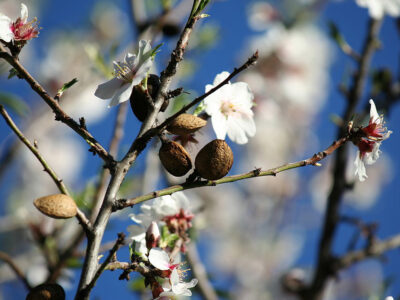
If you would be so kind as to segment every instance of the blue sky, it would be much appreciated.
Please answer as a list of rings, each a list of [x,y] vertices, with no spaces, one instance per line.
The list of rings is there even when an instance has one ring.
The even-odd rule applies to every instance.
[[[240,64],[242,59],[241,52],[249,42],[249,36],[257,34],[248,28],[246,10],[250,1],[236,0],[215,2],[208,12],[211,17],[206,21],[220,24],[220,38],[216,46],[199,55],[197,62],[198,66],[195,77],[187,82],[187,86],[201,94],[206,84],[211,83],[215,75],[224,70],[231,70]],[[400,209],[400,187],[398,183],[400,164],[398,157],[400,122],[400,107],[396,105],[387,120],[387,125],[394,133],[392,137],[382,145],[382,151],[392,158],[392,164],[393,180],[385,186],[379,199],[372,209],[367,211],[360,211],[344,206],[342,212],[355,215],[368,222],[375,221],[379,223],[378,236],[383,238],[396,234],[400,228],[400,222],[398,216]],[[46,50],[40,47],[40,39],[47,39],[50,35],[50,31],[58,27],[71,30],[88,24],[88,14],[95,1],[68,1],[54,0],[52,1],[42,1],[42,9],[40,15],[40,25],[43,29],[39,39],[34,40],[34,46],[39,49],[39,53]],[[360,49],[368,18],[367,11],[358,7],[352,0],[345,1],[332,1],[324,9],[321,17],[317,22],[323,30],[327,31],[327,21],[334,21],[343,32],[347,40],[356,50]],[[344,70],[354,66],[349,58],[336,49],[331,71],[331,80],[329,97],[321,114],[316,121],[315,132],[318,136],[322,147],[329,145],[332,141],[336,133],[336,128],[329,119],[330,114],[341,114],[345,103],[341,94],[336,90],[343,77]],[[377,53],[372,63],[372,67],[386,66],[397,75],[399,70],[399,53],[400,47],[399,36],[393,19],[386,18],[380,36],[384,48]],[[123,299],[131,297],[125,286],[126,282],[118,282],[116,272],[105,272],[93,292],[93,299],[109,299],[116,297]],[[389,263],[384,265],[386,275],[396,275],[396,283],[391,290],[395,296],[400,294],[400,271],[395,267],[400,265],[399,251],[392,251],[387,255]],[[298,263],[302,265],[314,264],[319,235],[318,231],[313,230],[307,233],[307,244],[308,251],[304,252]],[[3,78],[0,82],[0,91],[21,91],[21,97],[28,94],[28,87],[15,79],[11,82]],[[93,127],[93,134],[103,140],[107,140],[108,125],[103,123]],[[115,239],[116,233],[121,231],[120,226],[126,226],[113,221],[104,239],[106,241]],[[0,121],[0,142],[8,135],[8,128]],[[92,176],[97,169],[98,165],[87,169],[85,176]],[[113,1],[128,11],[127,1]],[[344,236],[349,236],[351,231],[342,228],[340,232]],[[360,110],[365,105],[368,95],[364,94]],[[338,239],[337,244],[338,249],[342,249],[345,244]],[[313,168],[305,169],[303,174],[312,174]],[[0,188],[5,189],[7,179],[0,183]],[[137,126],[134,120],[129,120],[128,126]],[[120,257],[126,256],[127,249],[123,249]],[[68,294],[67,299],[72,299],[73,289]],[[308,155],[321,149],[310,149]],[[112,281],[113,289],[108,285]],[[308,199],[300,199],[306,203]],[[5,195],[3,190],[0,195]],[[332,42],[332,47],[336,47]]]

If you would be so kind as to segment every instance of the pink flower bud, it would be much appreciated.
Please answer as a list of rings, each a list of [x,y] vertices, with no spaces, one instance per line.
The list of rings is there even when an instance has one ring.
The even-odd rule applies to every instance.
[[[148,250],[153,249],[151,248],[157,247],[158,244],[160,239],[160,232],[157,223],[154,221],[152,221],[146,232],[145,241],[146,239],[146,246]]]

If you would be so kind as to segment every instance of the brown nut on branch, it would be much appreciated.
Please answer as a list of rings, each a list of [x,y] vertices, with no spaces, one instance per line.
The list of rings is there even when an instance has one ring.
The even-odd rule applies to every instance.
[[[64,219],[74,217],[77,213],[77,206],[74,200],[70,197],[66,195],[62,194],[53,194],[55,195],[50,195],[39,198],[34,200],[34,204],[37,209],[44,214],[50,217],[60,219]]]
[[[207,121],[203,119],[193,115],[184,113],[176,117],[167,127],[167,129],[170,133],[178,135],[187,135],[193,133],[203,127],[207,124]]]
[[[184,147],[177,143],[173,141],[163,141],[161,147],[159,151],[159,157],[162,164],[169,173],[175,176],[179,177],[184,175],[191,169],[192,165],[190,157]]]
[[[64,289],[58,284],[42,284],[38,286],[37,286],[30,291],[26,298],[26,300],[65,300],[66,295]]]
[[[224,140],[217,139],[212,141],[206,145],[201,149],[196,157],[195,162],[195,168],[201,177],[210,180],[215,180],[219,179],[223,177],[228,173],[231,168],[233,164],[233,154],[231,149],[228,145]]]

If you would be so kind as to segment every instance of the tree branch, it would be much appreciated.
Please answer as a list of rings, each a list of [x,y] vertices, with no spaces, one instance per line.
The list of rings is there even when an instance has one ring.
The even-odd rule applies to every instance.
[[[145,139],[141,137],[155,125],[157,116],[163,103],[173,77],[176,72],[178,64],[182,59],[190,36],[194,25],[199,20],[199,16],[190,15],[175,49],[171,55],[171,59],[168,65],[161,75],[159,91],[154,103],[154,106],[151,111],[142,124],[141,128],[136,139],[123,159],[115,165],[108,188],[98,215],[94,224],[94,235],[88,237],[88,241],[86,254],[77,293],[75,299],[83,299],[85,300],[89,298],[90,290],[83,295],[82,292],[92,280],[95,275],[97,264],[97,258],[101,242],[104,232],[112,211],[118,190],[130,167],[135,161],[137,157],[144,149],[147,143],[154,135],[149,134]],[[193,0],[193,7],[198,6],[199,0]]]
[[[7,263],[17,276],[23,283],[28,290],[31,290],[32,288],[23,273],[20,269],[14,262],[10,256],[4,252],[0,251],[0,260],[2,260],[6,263]]]
[[[91,150],[98,154],[105,162],[107,167],[112,168],[115,162],[114,159],[100,144],[90,133],[87,129],[84,128],[63,111],[61,107],[57,101],[49,95],[46,91],[19,62],[18,58],[14,57],[7,53],[4,47],[0,44],[0,57],[7,61],[18,73],[18,76],[26,81],[31,87],[51,108],[55,114],[55,119],[62,122],[68,126],[81,136],[91,147]]]
[[[395,249],[400,247],[400,233],[387,239],[383,241],[377,241],[373,242],[370,246],[364,249],[350,252],[342,256],[343,257],[336,258],[334,266],[336,270],[344,269],[349,267],[352,265],[368,258],[376,257],[380,256],[389,250]]]
[[[315,154],[311,157],[307,159],[292,163],[284,164],[284,165],[266,170],[256,169],[246,173],[228,176],[214,181],[209,181],[205,180],[188,183],[184,183],[172,186],[130,199],[119,199],[115,204],[113,208],[114,211],[133,206],[134,205],[151,199],[166,195],[170,195],[176,192],[200,187],[207,186],[214,186],[222,184],[250,178],[266,176],[276,176],[277,174],[288,170],[311,165],[319,166],[318,162],[334,152],[337,149],[345,144],[352,136],[348,135],[332,143],[333,144],[323,151]]]
[[[54,171],[49,165],[44,158],[39,152],[37,148],[33,145],[30,142],[23,134],[19,129],[2,105],[0,105],[0,113],[3,117],[9,126],[14,132],[17,136],[28,148],[35,156],[39,161],[43,167],[45,172],[47,172],[54,182],[62,194],[69,195],[68,191],[62,179],[60,179]],[[86,217],[82,211],[78,208],[76,217],[86,232],[88,232],[91,230],[91,226],[90,222]]]
[[[93,278],[89,284],[81,291],[81,296],[85,297],[86,295],[88,296],[91,290],[95,285],[96,282],[102,273],[113,259],[115,258],[115,255],[119,248],[124,244],[125,238],[125,234],[123,233],[118,233],[118,238],[115,243],[111,250],[110,250],[108,255],[104,262],[103,262],[97,270]]]
[[[328,198],[327,208],[325,214],[324,223],[319,246],[317,266],[313,280],[311,285],[301,292],[300,295],[304,300],[319,300],[323,292],[326,280],[332,275],[329,267],[332,261],[332,245],[339,219],[339,211],[342,197],[346,189],[346,171],[348,151],[347,147],[343,147],[337,151],[335,158],[333,174],[334,179],[332,188]],[[359,100],[362,94],[368,74],[369,67],[372,56],[377,47],[378,34],[381,26],[382,20],[375,20],[371,19],[370,22],[367,36],[364,44],[362,53],[358,65],[358,70],[354,76],[352,85],[347,95],[347,106],[345,110],[343,120],[345,124],[350,121],[354,113]],[[342,137],[347,128],[344,127],[339,127],[337,135]]]

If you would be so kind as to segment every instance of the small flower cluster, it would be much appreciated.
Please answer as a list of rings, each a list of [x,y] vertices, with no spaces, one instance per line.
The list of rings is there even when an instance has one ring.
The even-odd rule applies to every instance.
[[[379,157],[381,152],[380,148],[381,142],[387,139],[391,134],[393,132],[384,127],[384,122],[383,117],[378,114],[374,101],[371,99],[369,102],[371,106],[370,109],[370,116],[369,123],[366,127],[361,127],[358,132],[359,134],[354,138],[353,143],[358,147],[358,151],[356,159],[354,163],[356,169],[355,171],[355,175],[358,175],[360,181],[364,181],[367,177],[365,165],[366,164],[370,165],[376,162]]]
[[[23,45],[25,43],[29,40],[37,37],[39,33],[39,29],[37,25],[37,20],[35,18],[29,22],[27,21],[28,17],[28,10],[25,4],[21,4],[21,10],[20,17],[13,21],[6,15],[0,13],[0,39],[7,43],[19,43]]]
[[[192,226],[191,222],[193,215],[190,210],[190,202],[182,192],[178,192],[171,196],[164,196],[154,199],[152,204],[142,204],[141,209],[142,213],[135,215],[131,214],[131,218],[137,225],[128,226],[129,236],[132,241],[135,259],[148,261],[154,269],[154,276],[165,279],[161,286],[156,279],[151,282],[151,288],[154,299],[167,299],[167,297],[179,295],[190,296],[192,292],[188,289],[193,287],[197,284],[197,280],[193,279],[189,282],[185,281],[187,271],[179,261],[179,252],[185,253],[185,243],[189,241],[188,230]],[[179,239],[182,243],[178,243]]]

